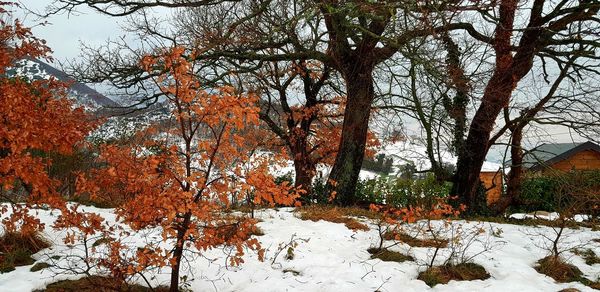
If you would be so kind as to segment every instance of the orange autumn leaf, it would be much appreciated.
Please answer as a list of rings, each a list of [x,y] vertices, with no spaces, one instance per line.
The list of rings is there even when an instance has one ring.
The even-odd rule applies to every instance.
[[[25,194],[27,205],[12,205],[12,214],[1,221],[11,231],[19,228],[24,232],[32,232],[44,227],[25,210],[31,204],[46,204],[53,207],[62,207],[65,203],[56,191],[59,186],[59,182],[50,178],[47,173],[47,168],[53,162],[42,154],[48,153],[70,154],[76,146],[80,144],[93,127],[89,117],[85,114],[82,108],[76,108],[66,97],[67,85],[54,79],[44,80],[29,80],[24,77],[7,75],[8,70],[18,61],[28,58],[36,58],[49,59],[50,49],[46,46],[44,41],[34,36],[29,28],[23,26],[19,20],[12,20],[11,13],[6,7],[16,5],[9,2],[1,2],[0,7],[0,184],[2,200],[11,202],[20,195]],[[4,208],[0,215],[5,213]]]

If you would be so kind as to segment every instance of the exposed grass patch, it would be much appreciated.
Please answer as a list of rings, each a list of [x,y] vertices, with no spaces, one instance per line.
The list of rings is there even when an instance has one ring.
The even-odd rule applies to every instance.
[[[575,254],[583,258],[584,259],[586,264],[589,265],[600,264],[600,259],[593,250],[588,248],[589,249],[578,249],[573,252]]]
[[[258,205],[256,205],[253,207],[247,204],[243,204],[243,205],[236,206],[227,210],[227,211],[232,212],[238,212],[250,214],[253,212],[255,213],[263,210],[267,208],[266,206]]]
[[[30,265],[34,263],[36,261],[30,257],[42,249],[49,247],[49,243],[38,234],[26,235],[19,233],[5,233],[0,239],[0,273],[10,272],[18,266]]]
[[[538,261],[538,265],[534,268],[540,273],[546,275],[552,278],[556,281],[562,283],[574,282],[582,280],[582,273],[576,266],[566,263],[559,258],[549,256]]]
[[[567,263],[560,259],[550,256],[540,260],[535,268],[539,273],[546,275],[552,278],[556,281],[562,283],[579,282],[594,289],[600,290],[600,282],[595,282],[583,277],[583,273],[575,266]]]
[[[403,262],[406,261],[415,261],[413,260],[415,259],[408,255],[403,254],[399,252],[393,251],[386,249],[370,248],[367,250],[371,255],[371,259],[375,259],[375,258],[379,259],[383,261]]]
[[[355,231],[357,230],[368,231],[369,227],[366,225],[357,221],[356,219],[348,217],[346,216],[355,216],[353,215],[349,215],[349,210],[352,210],[356,208],[342,208],[323,206],[310,206],[297,209],[300,215],[300,219],[305,220],[317,221],[322,220],[335,223],[343,223],[348,228]]]
[[[401,232],[395,232],[389,231],[385,233],[384,232],[383,236],[385,240],[397,240],[407,244],[413,247],[424,247],[443,248],[447,247],[448,243],[448,239],[436,239],[438,240],[430,239],[420,239],[405,233]]]
[[[129,285],[108,277],[95,276],[91,276],[76,280],[68,280],[60,281],[50,284],[44,289],[36,291],[57,292],[110,292],[118,291],[139,292],[148,292],[153,290],[149,288],[139,285]],[[159,292],[170,291],[167,287],[162,286],[152,289]]]
[[[371,211],[371,210],[355,206],[353,207],[343,207],[331,205],[308,205],[304,206],[294,209],[297,211],[301,212],[313,209],[330,210],[334,209],[340,214],[344,216],[364,218],[373,219],[378,219],[381,217],[381,213]]]
[[[452,265],[436,266],[429,268],[425,271],[420,273],[417,279],[424,281],[428,286],[432,287],[438,284],[445,284],[452,280],[460,281],[483,280],[488,279],[490,276],[482,266],[474,263],[462,263],[464,264]]]
[[[358,207],[340,207],[342,208],[338,208],[342,214],[346,216],[367,218],[370,219],[378,219],[381,217],[381,213],[371,211],[371,210]]]
[[[43,262],[39,262],[41,263],[37,263],[30,268],[31,273],[32,272],[36,272],[39,271],[43,269],[45,269],[51,266],[50,264]]]
[[[346,218],[343,223],[344,223],[346,227],[354,231],[359,230],[364,231],[368,231],[369,229],[370,228],[366,225],[357,221],[354,219],[350,218]]]

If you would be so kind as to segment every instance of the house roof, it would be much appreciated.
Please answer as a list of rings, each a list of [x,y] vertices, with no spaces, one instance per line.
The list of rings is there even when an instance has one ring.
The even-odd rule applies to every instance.
[[[587,150],[592,150],[600,152],[600,146],[592,142],[588,141],[589,142],[577,143],[563,143],[543,144],[527,152],[523,158],[523,167],[533,170],[538,170],[558,162],[566,159],[579,152]]]

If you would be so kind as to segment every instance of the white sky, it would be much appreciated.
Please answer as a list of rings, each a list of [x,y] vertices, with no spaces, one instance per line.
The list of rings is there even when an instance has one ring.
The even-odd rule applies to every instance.
[[[125,34],[119,26],[117,19],[95,13],[86,8],[80,8],[79,13],[70,15],[66,14],[54,15],[45,20],[49,23],[44,26],[35,26],[32,30],[35,35],[46,40],[48,44],[54,51],[53,56],[58,61],[64,61],[78,57],[82,42],[89,45],[100,45],[106,42],[110,38],[117,38]],[[42,13],[53,0],[20,0],[21,5],[26,7],[31,10]],[[15,12],[16,17],[24,21],[26,25],[33,26],[43,21],[33,14],[29,14],[20,9]]]

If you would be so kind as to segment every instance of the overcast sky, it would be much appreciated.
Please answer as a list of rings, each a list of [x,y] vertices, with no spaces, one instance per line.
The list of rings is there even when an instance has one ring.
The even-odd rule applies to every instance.
[[[119,25],[117,19],[95,13],[85,8],[80,8],[77,14],[67,14],[53,15],[45,20],[48,24],[44,26],[36,26],[32,29],[35,35],[46,40],[54,52],[53,55],[59,62],[79,57],[80,46],[81,42],[91,45],[99,45],[104,43],[110,38],[118,38],[124,34]],[[21,4],[31,10],[43,13],[52,0],[20,0]],[[16,13],[18,18],[24,21],[26,25],[32,26],[43,21],[33,14],[29,14],[19,9]]]

